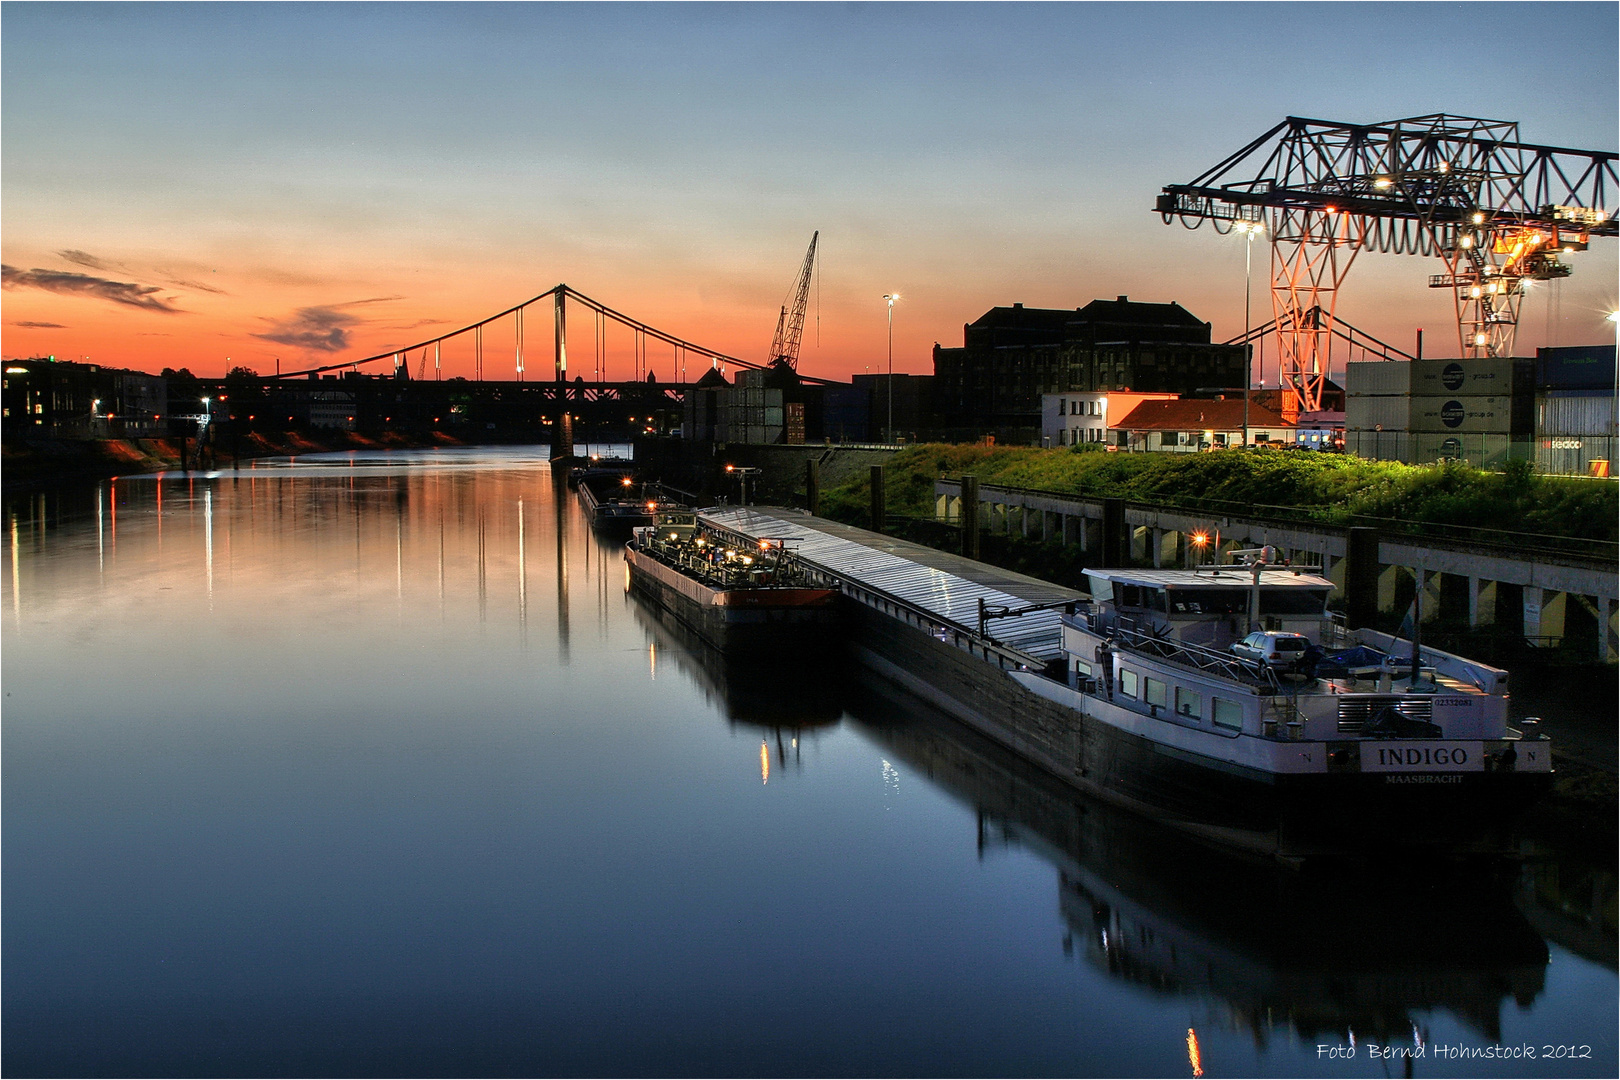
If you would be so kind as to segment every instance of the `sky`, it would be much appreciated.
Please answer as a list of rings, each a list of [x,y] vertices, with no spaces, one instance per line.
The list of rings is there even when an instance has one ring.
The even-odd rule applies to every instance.
[[[1163,185],[1188,182],[1289,115],[1362,123],[1440,112],[1518,121],[1523,141],[1610,152],[1617,148],[1620,21],[1615,3],[846,5],[8,4],[0,5],[0,247],[4,357],[47,355],[146,370],[183,366],[209,377],[241,364],[265,373],[341,362],[405,346],[483,319],[563,283],[662,330],[724,353],[762,361],[813,231],[821,248],[799,369],[828,378],[887,367],[887,293],[894,293],[893,369],[929,374],[932,344],[961,345],[963,325],[997,304],[1076,308],[1100,297],[1182,303],[1225,340],[1244,328],[1244,241],[1163,223],[1152,207]],[[1457,354],[1450,292],[1425,287],[1440,260],[1362,253],[1337,302],[1340,318],[1402,347],[1425,327],[1425,355]],[[1620,245],[1610,238],[1571,258],[1573,277],[1539,287],[1526,302],[1516,349],[1612,341]],[[485,377],[512,377],[517,333],[509,320],[484,332]],[[529,375],[551,368],[550,306],[530,311],[524,348]],[[570,311],[570,371],[590,373],[597,347],[589,314]],[[631,333],[608,329],[607,376],[630,376]],[[1255,247],[1253,323],[1270,319],[1266,251]],[[472,343],[464,337],[443,346],[444,375],[472,375]],[[647,358],[659,379],[676,375],[672,351],[654,344]]]

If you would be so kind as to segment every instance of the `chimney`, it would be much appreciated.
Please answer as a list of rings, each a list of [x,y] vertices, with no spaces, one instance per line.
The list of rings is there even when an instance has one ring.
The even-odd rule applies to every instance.
[[[1024,305],[1022,302],[1016,302],[1012,305],[1014,309],[1022,309]]]
[[[1119,295],[1117,298],[1117,302],[1121,304],[1129,303],[1127,295]]]

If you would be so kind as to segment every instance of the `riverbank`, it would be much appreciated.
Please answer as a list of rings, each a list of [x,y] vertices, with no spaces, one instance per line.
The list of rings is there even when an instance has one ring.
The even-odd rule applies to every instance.
[[[169,438],[127,439],[96,440],[29,439],[4,442],[0,481],[6,495],[46,489],[57,485],[92,482],[118,476],[181,468],[181,440]],[[210,451],[212,467],[228,467],[235,461],[313,453],[392,448],[415,448],[464,445],[461,440],[441,432],[414,434],[387,432],[372,436],[326,429],[318,433],[294,432],[249,432],[236,439],[227,433]]]

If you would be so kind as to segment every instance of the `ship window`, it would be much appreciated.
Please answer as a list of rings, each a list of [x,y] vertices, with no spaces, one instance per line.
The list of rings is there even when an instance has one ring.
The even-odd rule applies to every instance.
[[[1145,680],[1145,700],[1148,704],[1164,707],[1167,703],[1167,688],[1165,683],[1148,676]]]
[[[1212,699],[1213,712],[1212,719],[1216,726],[1233,730],[1241,730],[1242,726],[1243,712],[1239,703],[1216,697]]]
[[[1120,677],[1120,690],[1123,695],[1133,699],[1138,697],[1138,675],[1134,671],[1126,670],[1121,670]]]
[[[1090,678],[1094,673],[1091,664],[1080,660],[1075,660],[1075,667],[1076,673],[1083,678]]]
[[[1178,715],[1193,718],[1200,718],[1202,714],[1202,694],[1178,686],[1175,691],[1176,711]]]

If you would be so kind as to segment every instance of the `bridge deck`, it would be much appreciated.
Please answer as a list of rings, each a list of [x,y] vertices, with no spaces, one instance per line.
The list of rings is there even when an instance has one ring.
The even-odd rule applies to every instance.
[[[1085,593],[966,558],[786,508],[768,507],[715,507],[699,513],[703,520],[752,540],[783,538],[802,560],[847,583],[880,592],[927,611],[944,623],[973,634],[977,629],[979,599],[988,605],[1018,608],[1030,605],[1089,599]],[[988,631],[994,640],[1045,661],[1060,656],[1061,611],[1049,610],[991,622]]]

